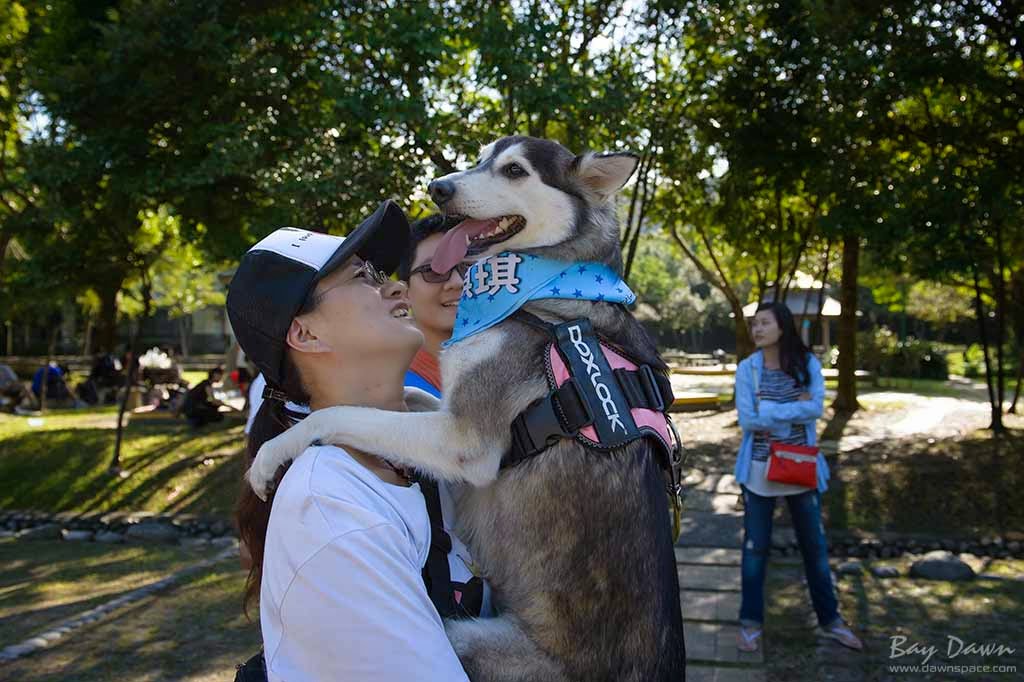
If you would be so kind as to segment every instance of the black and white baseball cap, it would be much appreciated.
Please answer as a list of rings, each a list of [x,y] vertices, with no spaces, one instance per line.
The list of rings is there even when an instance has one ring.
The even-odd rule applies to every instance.
[[[409,242],[409,227],[405,214],[392,200],[386,200],[347,237],[340,237],[292,227],[278,229],[256,244],[243,256],[229,287],[226,303],[228,318],[241,348],[272,386],[280,386],[287,332],[293,319],[317,283],[355,255],[370,261],[379,269],[389,275],[396,270]]]

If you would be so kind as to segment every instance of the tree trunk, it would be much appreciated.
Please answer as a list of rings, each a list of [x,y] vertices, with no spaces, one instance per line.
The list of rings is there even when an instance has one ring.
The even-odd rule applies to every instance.
[[[998,408],[1001,414],[1005,400],[1004,351],[1006,336],[1006,303],[1007,303],[1005,274],[1005,259],[1002,223],[996,220],[995,229],[996,255],[996,268],[994,280],[994,289],[996,309],[996,347],[997,385],[996,392]]]
[[[111,353],[116,350],[117,336],[117,295],[120,289],[120,284],[103,288],[98,292],[100,297],[100,307],[97,340],[98,350]]]
[[[824,298],[828,280],[832,243],[832,236],[827,239],[825,256],[820,279],[822,285],[818,292],[817,308],[815,326],[821,334],[821,345],[824,346],[824,334],[822,329],[822,325],[824,320],[823,313]],[[827,347],[823,350],[827,356],[829,349]]]
[[[89,316],[86,321],[86,324],[84,332],[82,355],[89,358],[92,354],[92,336],[94,325],[94,320],[92,316]]]
[[[743,314],[743,305],[735,291],[728,281],[711,248],[711,241],[707,236],[702,234],[703,240],[717,272],[713,272],[704,262],[700,260],[679,234],[676,225],[671,225],[671,236],[687,257],[698,269],[710,284],[721,292],[729,302],[734,318],[737,353],[738,359],[742,359],[751,354],[755,347]]]
[[[624,266],[624,270],[623,279],[628,282],[628,280],[638,247],[640,237],[643,223],[646,214],[649,201],[649,178],[646,170],[642,179],[642,192],[639,207],[636,227],[629,245],[627,259]]]
[[[1016,380],[1016,385],[1012,402],[1007,413],[1016,414],[1018,401],[1021,395],[1022,383],[1024,383],[1024,353],[1018,354],[1018,370]]]
[[[189,336],[187,328],[187,315],[183,315],[178,318],[178,323],[181,347],[180,352],[182,358],[190,356],[189,340]]]
[[[119,404],[113,455],[108,469],[110,473],[119,475],[121,471],[120,462],[120,454],[124,428],[124,415],[131,391],[136,379],[135,370],[137,365],[139,332],[143,323],[149,318],[152,298],[151,285],[144,272],[142,289],[143,297],[143,313],[138,325],[133,328],[130,335],[129,350],[125,372],[125,382],[124,391]]]
[[[843,257],[840,290],[841,313],[838,326],[839,362],[838,366],[839,382],[836,399],[832,405],[836,412],[849,415],[857,411],[860,407],[857,398],[856,372],[857,292],[860,247],[859,238],[854,232],[848,232],[843,239]]]
[[[974,300],[975,312],[979,327],[979,332],[983,353],[986,377],[986,384],[991,408],[992,420],[989,428],[996,434],[1003,432],[1002,413],[1001,405],[997,403],[997,398],[993,384],[992,368],[989,353],[989,341],[979,278],[976,264],[972,264],[972,276],[974,288]]]
[[[46,409],[46,404],[49,370],[54,355],[59,328],[58,324],[53,324],[49,341],[47,347],[47,354],[45,362],[43,366],[42,380],[40,386],[39,404],[41,413],[45,413]]]
[[[735,327],[737,361],[741,360],[753,353],[756,347],[752,338],[749,327],[744,317],[742,307],[738,302],[736,303],[729,302],[734,315]]]

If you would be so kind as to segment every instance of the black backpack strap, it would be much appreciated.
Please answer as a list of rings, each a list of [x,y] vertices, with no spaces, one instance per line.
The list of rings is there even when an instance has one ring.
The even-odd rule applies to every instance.
[[[236,665],[236,675],[233,682],[266,682],[268,679],[264,655],[262,650],[242,664]]]
[[[418,481],[426,503],[426,507],[431,524],[431,541],[426,562],[422,572],[425,585],[429,596],[442,619],[454,617],[458,612],[452,589],[448,555],[452,548],[451,540],[444,528],[437,481],[421,476]]]

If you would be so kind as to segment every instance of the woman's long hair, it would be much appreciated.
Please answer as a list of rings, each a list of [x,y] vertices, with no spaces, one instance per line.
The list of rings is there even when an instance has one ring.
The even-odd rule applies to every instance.
[[[244,476],[236,509],[236,520],[240,539],[248,549],[251,559],[243,600],[243,608],[248,618],[249,607],[259,598],[267,530],[274,496],[274,491],[269,492],[265,502],[256,496]],[[245,471],[250,467],[262,445],[285,431],[292,423],[291,417],[280,400],[264,399],[254,419],[248,438],[245,462]],[[286,350],[282,365],[282,385],[272,387],[284,393],[292,403],[308,404],[310,399],[297,368]],[[311,312],[320,301],[317,297],[311,296],[295,316]],[[281,465],[274,476],[274,488],[279,484],[291,463]]]
[[[767,310],[771,311],[781,332],[779,340],[779,350],[780,366],[783,371],[794,379],[799,386],[806,386],[811,382],[807,366],[808,356],[811,352],[799,335],[792,313],[785,303],[777,302],[761,302],[757,308],[757,312]]]

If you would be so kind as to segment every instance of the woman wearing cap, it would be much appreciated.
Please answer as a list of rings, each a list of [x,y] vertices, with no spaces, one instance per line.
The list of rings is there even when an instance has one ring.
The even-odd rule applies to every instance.
[[[426,592],[420,573],[429,551],[430,525],[420,487],[384,458],[348,448],[313,445],[278,474],[278,488],[264,504],[244,485],[238,513],[240,532],[254,559],[247,586],[247,605],[258,595],[268,680],[466,680],[466,676],[447,639],[441,621]],[[289,228],[278,230],[245,254],[228,292],[227,311],[242,348],[267,379],[266,399],[255,419],[249,441],[250,458],[265,441],[288,427],[283,401],[307,404],[314,410],[336,405],[370,406],[390,410],[411,409],[403,393],[403,375],[424,339],[409,317],[404,284],[385,279],[395,268],[409,236],[403,212],[387,201],[346,239]]]

